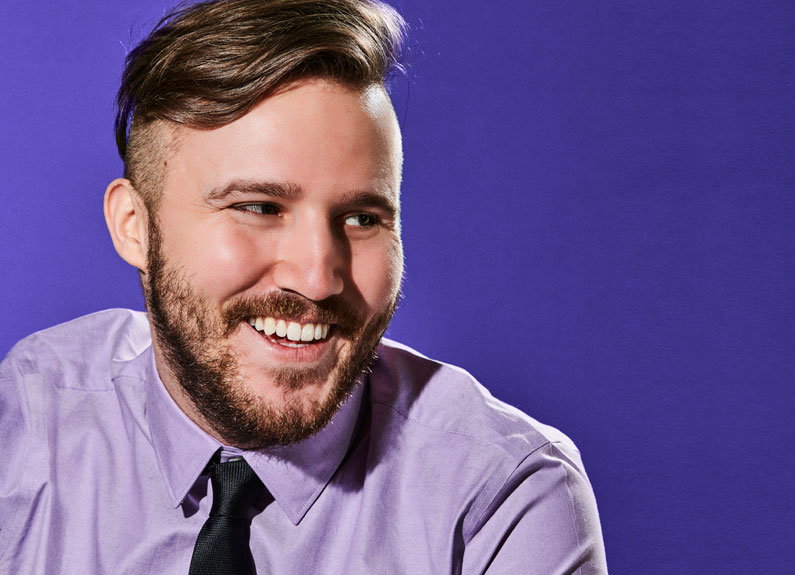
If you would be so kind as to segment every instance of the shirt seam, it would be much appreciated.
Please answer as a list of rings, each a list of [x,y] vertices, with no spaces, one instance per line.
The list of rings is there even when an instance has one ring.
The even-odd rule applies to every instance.
[[[570,484],[570,473],[564,464],[563,469],[566,490],[568,495],[567,500],[567,506],[570,518],[577,543],[577,548],[581,550],[582,542],[579,526],[576,516],[576,514],[573,503],[573,495]],[[579,566],[573,574],[574,575],[582,574],[582,566]]]
[[[474,535],[474,533],[478,526],[482,525],[484,518],[490,507],[490,505],[499,495],[522,464],[541,450],[557,444],[563,443],[558,440],[550,440],[545,443],[537,447],[528,453],[518,462],[507,476],[500,487],[496,492],[489,503],[479,515],[472,528],[466,535],[464,539],[467,544]],[[480,496],[485,492],[485,487],[476,500],[476,502],[480,500]],[[567,482],[567,489],[570,493]]]
[[[406,420],[411,421],[432,430],[468,438],[485,445],[491,446],[499,450],[507,457],[511,457],[511,454],[504,448],[495,442],[467,433],[450,429],[444,429],[427,423],[413,417],[391,404],[375,400],[371,402],[374,405],[380,405],[391,409],[402,416]]]
[[[115,391],[113,387],[109,388],[88,388],[69,386],[61,386],[55,383],[55,386],[57,389],[73,391],[82,391],[90,393],[109,392]]]
[[[8,521],[1,526],[0,531],[0,566],[2,566],[7,554],[11,548],[12,538],[16,532],[17,537],[20,534],[14,529],[20,521],[26,510],[24,507],[18,507],[13,514],[9,516]],[[26,374],[21,367],[9,353],[6,359],[13,370],[15,370],[19,378],[24,382],[30,377],[42,376],[38,373],[34,373]],[[20,478],[20,486],[26,498],[29,495],[31,500],[35,498],[36,490],[30,491],[25,481],[31,472],[31,467],[26,467]],[[26,432],[23,451],[22,452],[27,460],[31,449],[32,438]],[[30,398],[26,397],[28,408],[28,424],[32,415],[30,411]],[[15,380],[11,374],[4,379],[13,383]],[[45,425],[50,423],[46,420]],[[27,384],[25,387],[27,393]]]
[[[44,377],[44,371],[36,368],[28,370],[24,370],[13,353],[9,352],[5,359],[16,371],[22,378],[36,375]],[[73,391],[98,392],[111,392],[115,391],[113,386],[100,388],[96,387],[79,387],[71,385],[60,385],[57,381],[51,385],[57,389]],[[114,381],[114,377],[110,377],[110,381]],[[30,339],[37,334],[32,334]],[[32,364],[27,367],[34,367]],[[29,338],[26,338],[23,342]]]
[[[11,545],[11,538],[13,533],[12,528],[18,521],[18,517],[23,510],[17,508],[14,513],[4,522],[0,526],[0,566],[2,566],[4,558]],[[18,366],[9,358],[9,363],[12,369],[16,369],[20,376],[25,378]],[[7,381],[13,383],[14,379],[10,375],[7,377],[0,377],[0,382]],[[26,442],[25,449],[23,453],[27,453],[27,440]]]

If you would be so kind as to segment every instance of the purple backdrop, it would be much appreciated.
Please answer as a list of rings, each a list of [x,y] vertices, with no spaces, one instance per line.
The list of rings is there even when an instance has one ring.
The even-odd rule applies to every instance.
[[[413,29],[406,59],[411,69],[394,90],[405,139],[404,228],[407,264],[406,298],[388,334],[432,356],[466,367],[500,397],[570,434],[582,449],[600,506],[611,573],[790,574],[795,564],[792,536],[793,420],[793,246],[795,4],[784,1],[646,1],[631,2],[397,0]],[[1,4],[0,13],[0,167],[3,208],[0,212],[0,266],[2,276],[0,355],[27,333],[109,306],[143,307],[135,273],[116,256],[103,224],[101,200],[106,183],[121,172],[112,137],[112,103],[125,52],[163,14],[164,0],[72,0]]]

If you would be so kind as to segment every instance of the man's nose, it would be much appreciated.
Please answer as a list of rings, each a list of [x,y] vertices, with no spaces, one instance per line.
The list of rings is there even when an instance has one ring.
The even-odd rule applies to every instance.
[[[335,236],[331,223],[319,217],[305,217],[296,219],[285,231],[279,242],[277,263],[274,269],[273,279],[276,285],[283,290],[292,291],[314,301],[321,301],[331,296],[341,294],[344,288],[344,270],[348,256],[344,242]]]

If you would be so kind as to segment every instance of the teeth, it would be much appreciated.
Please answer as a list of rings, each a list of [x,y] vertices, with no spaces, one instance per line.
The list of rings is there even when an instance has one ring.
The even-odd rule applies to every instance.
[[[284,320],[271,317],[266,317],[260,316],[249,318],[248,323],[258,331],[267,335],[275,335],[281,338],[286,338],[292,342],[308,342],[325,339],[330,329],[330,325],[321,323],[313,324],[311,323],[303,324],[293,321],[288,322]],[[285,341],[285,345],[292,347],[299,347],[304,344],[287,344]]]
[[[301,338],[301,325],[295,322],[289,322],[287,329],[287,338],[292,341],[299,341]]]

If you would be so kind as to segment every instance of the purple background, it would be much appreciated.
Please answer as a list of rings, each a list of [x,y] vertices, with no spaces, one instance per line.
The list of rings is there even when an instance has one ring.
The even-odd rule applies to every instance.
[[[632,2],[396,0],[413,29],[407,55],[409,75],[396,83],[394,94],[405,137],[404,228],[407,267],[406,298],[388,334],[431,356],[468,368],[499,397],[566,431],[580,445],[599,501],[611,573],[787,574],[795,572],[793,461],[793,235],[795,165],[795,7],[788,1],[642,1]],[[0,209],[1,355],[27,333],[106,307],[142,307],[136,273],[116,256],[103,223],[101,200],[105,185],[122,170],[113,145],[112,104],[126,48],[148,31],[164,10],[164,0],[72,0],[0,4]]]

